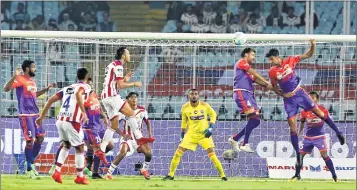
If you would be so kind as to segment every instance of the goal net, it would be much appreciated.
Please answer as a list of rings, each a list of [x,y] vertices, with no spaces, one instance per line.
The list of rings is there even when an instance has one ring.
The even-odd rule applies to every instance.
[[[150,169],[153,175],[167,175],[171,159],[179,143],[180,135],[180,108],[187,100],[187,90],[194,87],[199,89],[201,101],[208,102],[217,113],[218,119],[213,136],[216,152],[228,176],[262,178],[269,177],[269,172],[274,169],[291,170],[294,164],[268,165],[266,158],[289,160],[295,156],[290,140],[289,130],[283,106],[283,100],[271,91],[266,91],[256,85],[255,95],[261,114],[262,124],[251,133],[250,144],[256,152],[251,154],[240,152],[232,159],[225,160],[222,156],[224,151],[232,148],[227,139],[246,125],[246,116],[239,113],[232,97],[234,66],[243,48],[249,46],[256,50],[256,60],[253,67],[267,79],[270,66],[264,55],[272,48],[278,48],[282,57],[303,54],[309,47],[308,39],[313,36],[317,41],[317,47],[312,58],[303,61],[297,65],[296,71],[302,79],[302,84],[306,91],[318,91],[321,97],[320,104],[324,105],[328,110],[347,140],[347,145],[341,146],[333,131],[328,126],[324,126],[328,137],[328,153],[332,159],[355,159],[356,119],[356,44],[353,36],[317,36],[295,35],[247,35],[248,41],[244,46],[237,46],[232,43],[233,34],[195,34],[107,33],[49,32],[23,32],[3,31],[3,37],[1,44],[1,86],[11,78],[15,69],[20,66],[24,58],[36,61],[36,73],[35,80],[39,90],[54,82],[58,87],[38,98],[38,105],[41,110],[47,99],[62,87],[75,82],[77,68],[86,67],[90,71],[95,84],[95,91],[100,95],[104,76],[104,69],[114,58],[116,49],[121,46],[126,46],[132,54],[132,61],[125,65],[125,72],[134,71],[133,79],[143,82],[143,89],[133,88],[119,91],[123,98],[129,91],[139,92],[139,104],[145,106],[148,111],[156,141],[152,145],[153,157]],[[1,95],[0,109],[2,173],[9,174],[24,173],[24,148],[25,144],[17,115],[17,101],[14,92],[5,93],[1,87]],[[56,103],[52,107],[44,124],[46,135],[40,154],[35,161],[39,173],[47,173],[52,163],[59,144],[58,134],[55,125],[55,120],[60,104]],[[176,176],[212,177],[218,174],[209,159],[206,152],[200,148],[195,152],[186,152],[177,170]],[[135,154],[124,159],[116,172],[125,175],[138,175],[133,164],[144,161],[143,154]],[[68,174],[74,173],[74,153],[72,151],[62,171]],[[114,150],[106,155],[111,161],[119,150],[119,146],[116,142]],[[319,158],[319,152],[314,150],[311,158]],[[113,140],[118,143],[118,135]],[[105,170],[102,165],[101,172]],[[302,142],[302,136],[298,139]]]

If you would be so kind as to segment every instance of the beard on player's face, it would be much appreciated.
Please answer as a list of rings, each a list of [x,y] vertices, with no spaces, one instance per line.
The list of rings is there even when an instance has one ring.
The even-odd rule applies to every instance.
[[[28,76],[35,77],[35,72],[33,72],[30,70],[28,74],[30,75]]]

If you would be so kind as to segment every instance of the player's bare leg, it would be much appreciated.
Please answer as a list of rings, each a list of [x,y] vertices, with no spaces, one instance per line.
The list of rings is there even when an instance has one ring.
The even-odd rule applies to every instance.
[[[306,153],[300,153],[300,162],[295,164],[295,175],[289,180],[292,182],[294,182],[301,179],[300,173],[301,171],[302,166],[303,168],[303,163],[304,155],[305,157]]]
[[[84,159],[85,161],[84,152],[84,144],[75,147],[76,154],[75,152],[75,163],[77,174],[77,176],[75,180],[73,181],[77,184],[82,184],[86,185],[90,183],[89,182],[85,177],[83,172],[84,166]]]
[[[118,154],[112,162],[112,163],[105,177],[105,179],[110,180],[112,179],[112,174],[115,170],[119,164],[123,159],[126,155],[129,150],[128,144],[124,143],[121,143],[120,148],[120,150]]]
[[[62,142],[63,146],[59,148],[60,150],[58,156],[58,157],[55,164],[56,166],[54,173],[52,174],[52,178],[58,183],[62,183],[61,172],[61,168],[66,159],[68,155],[71,145],[68,141],[64,141]]]
[[[99,170],[100,160],[97,156],[94,156],[93,165],[93,173],[91,177],[93,179],[103,179],[103,177],[99,174]],[[105,153],[107,153],[113,149],[114,147],[113,143],[111,142],[110,141],[106,148]]]
[[[321,111],[318,106],[315,106],[312,110],[315,114],[323,120],[335,131],[341,145],[345,144],[345,139],[341,132],[338,129],[334,122],[329,115],[325,115],[324,112]]]
[[[326,164],[326,165],[330,171],[332,175],[332,177],[334,181],[335,182],[339,181],[338,180],[335,170],[335,168],[333,163],[330,157],[328,156],[327,151],[321,151],[320,153]]]
[[[143,144],[140,148],[139,146],[138,151],[144,154],[145,156],[145,163],[144,161],[143,166],[140,172],[141,172],[141,173],[145,178],[145,179],[149,180],[150,179],[149,168],[150,163],[152,158],[152,151],[149,145],[149,144],[145,143],[147,144]]]
[[[223,168],[221,163],[217,157],[215,153],[214,148],[208,148],[207,150],[208,156],[213,164],[214,164],[215,167],[219,173],[221,178],[223,181],[227,181],[227,177],[226,176]]]
[[[179,146],[174,155],[171,162],[170,166],[170,170],[169,174],[165,177],[164,176],[163,180],[172,180],[174,179],[174,175],[178,165],[182,156],[185,152],[186,151],[188,150],[184,148],[180,146]]]
[[[300,160],[301,162],[300,156],[300,152],[299,148],[298,139],[296,123],[296,116],[292,116],[294,117],[288,118],[288,122],[290,129],[291,142],[296,153],[297,159],[297,164],[300,165],[301,165]]]

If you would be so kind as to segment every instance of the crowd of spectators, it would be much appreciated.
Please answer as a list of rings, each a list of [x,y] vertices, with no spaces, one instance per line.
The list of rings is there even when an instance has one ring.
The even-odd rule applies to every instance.
[[[67,1],[62,3],[65,3],[65,8],[59,12],[58,18],[51,17],[46,19],[44,13],[36,15],[32,19],[27,10],[26,2],[17,3],[17,11],[11,14],[11,4],[16,2],[2,3],[1,10],[1,29],[14,30],[42,30],[59,31],[57,30],[66,31],[87,31],[110,32],[115,32],[117,28],[114,21],[112,21],[110,16],[108,4],[104,1],[96,2]]]
[[[263,33],[263,29],[265,26],[278,27],[282,28],[285,27],[294,27],[298,28],[305,25],[305,12],[300,17],[296,14],[293,6],[288,2],[274,2],[269,15],[265,17],[261,10],[262,4],[259,2],[242,2],[238,4],[230,4],[230,2],[195,2],[192,4],[186,4],[183,2],[175,2],[170,3],[167,15],[167,23],[162,32],[182,32],[205,33],[232,33],[236,32],[257,33]],[[318,20],[316,14],[314,16],[314,28],[318,27]],[[234,9],[238,9],[235,12]]]

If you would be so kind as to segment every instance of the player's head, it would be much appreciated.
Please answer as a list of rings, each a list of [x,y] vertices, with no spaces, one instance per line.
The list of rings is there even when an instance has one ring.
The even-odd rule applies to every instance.
[[[121,47],[118,49],[117,50],[115,57],[118,60],[122,59],[125,62],[129,62],[130,60],[130,53],[127,49],[126,47]]]
[[[82,82],[87,83],[89,76],[88,70],[85,68],[81,68],[77,70],[77,79],[80,81],[84,81]]]
[[[93,92],[94,88],[93,81],[91,77],[88,77],[87,82],[87,83],[91,88]]]
[[[189,98],[191,103],[196,103],[199,99],[199,93],[198,89],[190,89],[189,92]]]
[[[241,57],[244,58],[245,58],[245,60],[249,63],[253,63],[253,62],[255,59],[255,50],[253,48],[247,47],[249,48],[245,48],[241,53]]]
[[[309,94],[312,100],[316,103],[319,101],[319,94],[317,92],[313,91],[312,90]]]
[[[126,97],[126,101],[128,102],[130,106],[136,106],[137,104],[139,94],[136,92],[130,92]]]
[[[30,77],[34,77],[35,75],[36,70],[36,66],[34,62],[35,61],[29,60],[24,60],[21,66],[24,73],[29,75]]]
[[[279,55],[279,51],[276,49],[270,49],[268,53],[267,52],[266,56],[269,60],[270,63],[274,65],[280,65],[281,61],[281,59]]]

